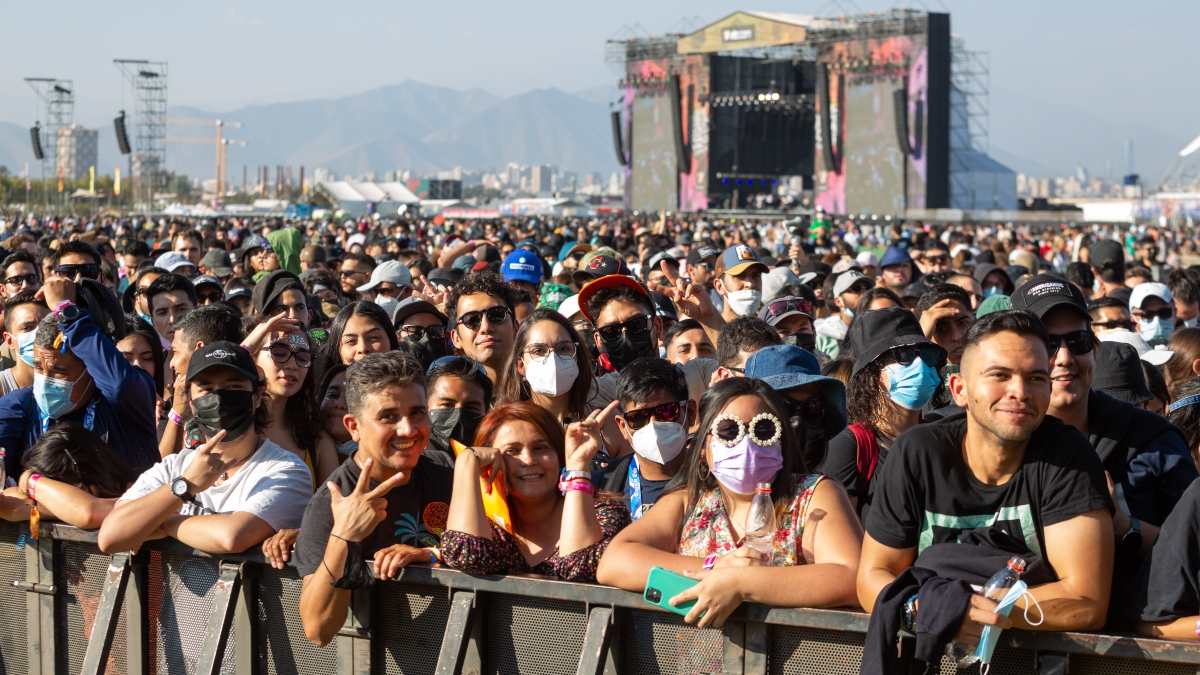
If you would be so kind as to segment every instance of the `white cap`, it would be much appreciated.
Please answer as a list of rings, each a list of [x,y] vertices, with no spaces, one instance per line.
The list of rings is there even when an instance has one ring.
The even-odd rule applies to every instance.
[[[861,267],[874,267],[878,266],[878,260],[875,254],[870,251],[862,251],[857,255],[856,260]]]
[[[184,254],[179,252],[170,251],[158,257],[155,261],[155,266],[159,267],[169,272],[173,272],[178,268],[182,266],[195,266]]]
[[[1141,309],[1142,304],[1145,299],[1152,296],[1160,298],[1168,303],[1173,303],[1173,297],[1168,287],[1164,284],[1156,282],[1145,282],[1134,287],[1130,296],[1129,305],[1130,309]]]
[[[373,290],[382,282],[389,282],[401,286],[413,287],[411,271],[402,263],[394,260],[389,260],[378,265],[372,272],[369,282],[356,288],[357,292],[365,292]]]
[[[1100,333],[1098,339],[1103,342],[1121,342],[1133,346],[1141,359],[1155,366],[1160,366],[1164,364],[1173,356],[1174,352],[1162,346],[1153,349],[1137,332],[1124,329],[1115,329]]]
[[[854,270],[843,273],[836,278],[833,290],[835,298],[839,296],[852,288],[854,284],[862,280],[872,282],[871,278]]]
[[[560,303],[557,311],[565,317],[565,318],[570,319],[577,314],[582,314],[579,305],[579,295],[572,295]]]

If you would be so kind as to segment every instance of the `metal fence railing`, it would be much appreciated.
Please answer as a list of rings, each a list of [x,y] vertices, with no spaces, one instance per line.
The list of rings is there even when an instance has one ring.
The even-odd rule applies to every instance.
[[[297,613],[301,584],[295,569],[274,570],[256,553],[216,558],[167,540],[153,543],[137,554],[102,555],[95,546],[95,533],[43,523],[41,540],[30,540],[24,527],[0,528],[0,573],[14,582],[0,586],[0,673],[43,675],[58,673],[153,675],[298,675],[584,673],[591,675],[736,673],[748,675],[857,674],[869,618],[860,612],[788,609],[744,604],[723,628],[701,630],[684,624],[680,616],[648,606],[638,594],[600,586],[529,577],[472,576],[451,570],[416,567],[403,570],[398,580],[378,583],[354,594],[350,615],[332,645],[319,649],[306,639]],[[998,675],[1069,673],[1073,675],[1200,673],[1200,645],[1125,636],[1073,633],[1013,632],[1004,633],[990,672]],[[944,662],[940,673],[954,674],[954,666]],[[901,655],[911,651],[910,641],[901,641]],[[915,661],[907,672],[923,672]]]

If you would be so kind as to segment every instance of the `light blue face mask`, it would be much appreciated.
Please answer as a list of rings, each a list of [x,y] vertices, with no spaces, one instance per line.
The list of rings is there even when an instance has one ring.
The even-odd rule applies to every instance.
[[[1199,315],[1190,319],[1183,320],[1183,326],[1189,328],[1194,328],[1200,325],[1200,315]]]
[[[1170,319],[1164,320],[1158,317],[1155,317],[1149,321],[1138,320],[1138,327],[1140,336],[1148,342],[1152,342],[1156,340],[1168,340],[1174,331],[1174,320]]]
[[[658,349],[659,353],[659,358],[663,359],[667,359],[667,351],[665,346],[660,345]]]
[[[147,322],[150,326],[154,325],[152,318],[150,316],[143,314],[139,312],[138,316]]]
[[[983,296],[985,299],[996,295],[1002,294],[1003,290],[1001,287],[993,286],[989,286],[983,290]]]
[[[1045,619],[1035,597],[1028,593],[1028,587],[1024,581],[1017,581],[1004,597],[998,602],[995,612],[1006,617],[1010,614],[1012,608],[1021,597],[1028,594],[1029,598],[1024,609],[1025,621],[1032,626],[1039,626]],[[976,659],[984,664],[990,665],[992,657],[1002,630],[992,625],[986,625],[982,633],[975,655]],[[1031,605],[1036,606],[1041,617],[1036,624],[1029,620],[1029,610]]]
[[[843,308],[843,312],[844,316],[848,319],[853,319],[855,316],[855,312],[847,307]]]
[[[17,338],[19,356],[26,364],[32,367],[34,364],[34,341],[36,334],[36,329],[18,335]]]
[[[358,448],[359,442],[351,440],[344,443],[335,441],[335,446],[338,453],[342,455],[349,455],[355,452]]]
[[[912,363],[906,366],[896,363],[886,366],[884,370],[889,380],[888,396],[898,405],[908,410],[919,410],[929,403],[940,381],[939,372],[919,358],[915,358]]]
[[[65,381],[47,377],[40,373],[35,373],[33,388],[36,403],[43,414],[51,418],[56,419],[70,411],[74,407],[71,398],[75,382]]]

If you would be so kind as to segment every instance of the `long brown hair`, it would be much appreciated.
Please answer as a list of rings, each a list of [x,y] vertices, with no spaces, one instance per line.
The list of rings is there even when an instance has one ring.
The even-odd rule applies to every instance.
[[[577,347],[575,358],[579,372],[568,395],[567,411],[576,422],[589,414],[587,404],[592,391],[594,378],[583,339],[569,320],[553,309],[540,308],[535,310],[519,327],[514,340],[514,347],[501,370],[495,392],[496,403],[504,403],[531,400],[532,393],[527,382],[517,370],[517,362],[522,358],[524,349],[529,345],[529,335],[533,326],[542,321],[551,321],[562,327]]]
[[[561,470],[565,465],[565,434],[563,426],[553,415],[543,408],[529,401],[514,401],[499,405],[486,415],[479,426],[472,444],[477,447],[492,447],[495,439],[502,426],[512,422],[525,422],[533,426],[553,447]],[[508,499],[509,512],[515,531],[521,532],[520,518],[510,495]],[[555,494],[555,499],[563,499],[562,495]]]
[[[1200,328],[1181,328],[1174,331],[1168,342],[1167,349],[1174,352],[1173,356],[1162,366],[1172,400],[1180,398],[1178,391],[1180,387],[1197,376],[1192,366],[1200,356]]]

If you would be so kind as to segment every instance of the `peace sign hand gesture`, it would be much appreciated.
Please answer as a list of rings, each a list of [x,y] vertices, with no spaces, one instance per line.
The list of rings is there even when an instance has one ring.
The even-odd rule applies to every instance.
[[[226,461],[215,450],[216,446],[222,441],[226,434],[226,430],[221,430],[198,449],[182,476],[189,484],[193,495],[201,493],[211,487],[225,473],[240,461],[236,458]]]
[[[619,403],[615,400],[602,410],[595,410],[582,421],[570,424],[566,429],[565,440],[566,469],[572,471],[590,471],[592,460],[603,445],[601,430]]]
[[[441,311],[446,314],[446,306],[450,292],[448,288],[440,288],[428,280],[425,275],[421,275],[420,279],[423,285],[423,289],[415,295],[431,303]]]
[[[332,482],[327,482],[333,519],[332,535],[348,541],[359,542],[366,538],[386,516],[387,501],[383,496],[408,477],[408,472],[400,472],[382,482],[374,490],[369,490],[370,478],[373,460],[368,458],[363,464],[359,479],[354,489],[348,495],[343,496],[339,486]]]
[[[672,273],[665,261],[661,261],[659,267],[670,282],[670,286],[658,284],[653,284],[651,290],[664,294],[671,299],[681,312],[689,318],[700,320],[716,314],[715,308],[703,287],[699,285],[686,282]]]

